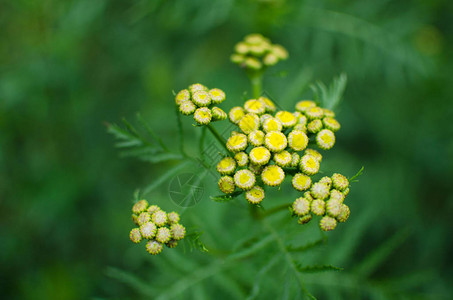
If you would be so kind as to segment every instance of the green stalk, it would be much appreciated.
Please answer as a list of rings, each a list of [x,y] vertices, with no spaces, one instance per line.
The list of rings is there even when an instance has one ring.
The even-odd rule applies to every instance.
[[[257,99],[258,98],[262,95],[262,85],[263,77],[261,72],[260,72],[249,76],[251,83],[252,88],[253,98]]]

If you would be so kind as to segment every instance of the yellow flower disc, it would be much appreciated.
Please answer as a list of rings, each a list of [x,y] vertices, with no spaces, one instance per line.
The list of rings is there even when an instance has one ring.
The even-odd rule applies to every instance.
[[[287,167],[291,164],[292,158],[291,154],[287,151],[284,150],[284,151],[279,152],[274,154],[274,158],[273,158],[276,164],[281,167]]]
[[[320,165],[318,160],[314,157],[310,155],[305,155],[301,157],[299,168],[300,166],[301,171],[307,175],[313,175],[317,173],[318,173]]]
[[[262,171],[261,176],[262,179],[265,184],[269,186],[277,186],[281,184],[285,177],[285,174],[282,168],[276,165],[269,165]]]
[[[317,151],[313,149],[306,149],[304,153],[306,155],[310,155],[314,157],[320,162],[322,161],[322,155]]]
[[[156,241],[152,240],[151,240],[147,242],[146,247],[147,252],[153,255],[156,255],[162,252],[163,247],[162,244]]]
[[[334,229],[335,229],[336,225],[337,225],[337,221],[333,218],[329,216],[324,216],[320,221],[319,225],[321,229],[321,230],[326,231],[330,231]]]
[[[199,83],[195,83],[197,84],[193,84],[189,86],[189,90],[192,95],[196,92],[199,91],[208,91],[207,87]]]
[[[311,188],[311,193],[313,197],[317,199],[324,200],[328,198],[330,194],[330,190],[328,185],[324,183],[318,182],[317,181]]]
[[[290,155],[292,155],[291,167],[297,167],[299,165],[300,157],[298,153],[294,152]]]
[[[212,107],[211,111],[212,115],[212,118],[215,120],[225,120],[227,118],[227,114],[221,109],[217,107]]]
[[[230,110],[229,115],[229,117],[232,123],[236,124],[240,123],[239,122],[245,114],[245,112],[243,108],[241,107],[234,107]]]
[[[296,173],[298,174],[295,174],[292,180],[292,184],[295,189],[299,191],[303,191],[309,189],[311,185],[312,181],[310,177],[306,175],[301,173]]]
[[[308,108],[305,112],[307,117],[311,120],[315,119],[319,119],[323,117],[324,113],[323,109],[319,107],[310,107],[312,108]]]
[[[278,119],[271,117],[272,118],[268,118],[263,121],[262,126],[265,132],[280,131],[282,130],[282,124]]]
[[[249,203],[250,202],[252,204],[257,204],[261,202],[264,199],[265,195],[264,189],[258,186],[254,186],[253,188],[248,191],[247,191],[245,196]]]
[[[152,222],[147,222],[140,226],[140,231],[142,236],[147,239],[150,239],[154,237],[156,233],[157,229],[156,225]]]
[[[254,185],[256,180],[255,176],[250,170],[244,169],[236,172],[234,176],[235,185],[244,190],[248,190],[252,188]]]
[[[255,114],[248,113],[240,120],[239,124],[238,124],[243,133],[248,134],[255,130],[258,130],[260,124],[259,117]]]
[[[197,109],[194,114],[194,119],[198,124],[202,125],[206,125],[210,123],[212,117],[210,109],[206,107],[202,107]]]
[[[263,97],[259,97],[258,100],[262,102],[265,106],[266,112],[274,112],[276,110],[276,106],[275,105],[269,98],[265,97],[261,96]]]
[[[349,185],[349,181],[348,180],[344,175],[338,173],[334,173],[332,177],[332,183],[334,188],[342,192],[346,190]]]
[[[194,113],[197,107],[196,106],[192,101],[188,100],[184,100],[183,102],[182,100],[179,106],[179,111],[184,115],[189,115]]]
[[[211,103],[211,98],[209,93],[205,91],[196,91],[192,96],[192,100],[197,106],[202,107],[209,106]]]
[[[324,126],[328,129],[334,132],[338,131],[339,130],[341,126],[339,122],[335,119],[331,117],[325,117],[323,120]]]
[[[335,117],[335,113],[331,110],[324,108],[323,107],[324,116],[326,117],[333,118]]]
[[[307,124],[307,128],[308,132],[312,133],[316,133],[320,131],[323,127],[323,123],[322,122],[320,119],[316,119],[311,121]]]
[[[287,111],[278,111],[275,116],[282,124],[285,128],[291,127],[295,125],[297,121],[297,119],[295,115]]]
[[[322,129],[316,136],[316,141],[318,146],[322,149],[326,150],[330,149],[334,146],[335,142],[335,137],[334,133],[330,130],[326,129]]]
[[[265,144],[268,149],[274,152],[279,152],[283,150],[287,147],[287,140],[286,136],[282,133],[278,131],[273,131],[268,133],[267,133],[265,137]]]
[[[234,173],[236,166],[236,161],[231,157],[224,157],[217,165],[217,170],[220,174],[225,175],[229,175]]]
[[[265,133],[259,130],[253,130],[248,136],[249,143],[256,147],[259,146],[263,145],[264,141]]]
[[[221,90],[217,88],[216,88],[209,90],[209,94],[213,103],[218,104],[222,103],[225,99],[226,98],[225,93]]]
[[[288,143],[290,148],[296,151],[301,151],[305,149],[307,147],[308,143],[308,138],[306,134],[302,131],[298,130],[294,130],[289,133],[288,138]]]
[[[179,91],[175,98],[175,101],[177,105],[180,105],[182,101],[185,101],[190,100],[190,94],[189,90],[186,89]]]
[[[243,167],[247,165],[249,160],[248,157],[248,155],[244,152],[238,152],[240,153],[236,153],[234,157],[239,167]]]
[[[245,110],[249,113],[253,113],[259,115],[263,114],[264,113],[266,108],[264,104],[260,101],[255,99],[251,99],[247,101],[246,101],[244,105]]]
[[[326,211],[328,215],[335,218],[339,216],[341,212],[342,204],[341,202],[335,199],[328,199],[330,200],[326,201]]]
[[[256,147],[251,150],[249,154],[250,161],[255,164],[260,165],[264,165],[268,163],[270,159],[271,155],[270,151],[266,148],[262,146],[258,147]]]
[[[235,186],[233,177],[229,176],[224,176],[222,177],[221,177],[218,183],[219,188],[223,193],[228,194],[233,193],[235,189]]]
[[[302,197],[298,198],[293,202],[292,207],[293,210],[296,215],[301,216],[308,214],[310,211],[310,202],[306,199]]]
[[[325,202],[322,200],[313,200],[311,203],[311,211],[316,215],[321,216],[325,214]]]
[[[244,150],[247,146],[247,136],[243,134],[238,134],[231,136],[227,141],[227,149],[233,152],[239,152]]]
[[[342,204],[340,213],[336,218],[338,222],[346,222],[346,221],[349,217],[350,213],[350,209],[349,208],[346,204]]]
[[[316,106],[316,103],[314,101],[308,100],[302,100],[297,103],[295,107],[297,111],[302,112],[304,112],[310,108]]]

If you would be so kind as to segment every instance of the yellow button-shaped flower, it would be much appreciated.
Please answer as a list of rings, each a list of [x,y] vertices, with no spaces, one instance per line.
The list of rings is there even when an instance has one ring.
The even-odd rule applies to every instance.
[[[210,109],[206,107],[202,107],[197,109],[194,114],[194,119],[198,124],[202,125],[206,125],[210,123],[212,117]]]
[[[310,202],[306,199],[302,197],[300,197],[295,200],[292,205],[292,209],[296,215],[301,216],[308,214],[310,210]]]
[[[258,130],[260,123],[259,118],[256,114],[248,113],[240,120],[239,124],[238,124],[240,129],[246,134],[250,134],[252,131],[257,130]]]
[[[263,130],[268,133],[268,132],[277,131],[281,131],[283,126],[282,127],[282,123],[277,119],[272,117],[265,119],[262,124]]]
[[[302,112],[304,112],[310,108],[316,106],[316,103],[314,101],[308,100],[302,100],[297,103],[295,107],[297,111]]]
[[[265,97],[261,96],[263,97],[259,97],[258,100],[262,102],[265,106],[266,110],[266,112],[274,112],[276,110],[276,106],[275,105],[269,98]]]
[[[196,105],[200,107],[204,107],[210,105],[211,103],[211,99],[210,94],[206,91],[196,91],[192,96],[192,100]]]
[[[244,190],[248,190],[252,188],[254,185],[256,181],[255,175],[249,170],[244,169],[236,172],[234,176],[235,185]]]
[[[225,175],[229,175],[234,173],[236,166],[236,161],[231,157],[224,157],[217,165],[217,170],[220,174]]]
[[[276,165],[272,165],[268,166],[262,171],[261,176],[262,179],[265,184],[269,186],[277,186],[281,184],[285,177],[285,174],[281,167],[280,167]]]
[[[250,202],[252,204],[256,204],[260,203],[264,199],[265,195],[264,189],[258,186],[254,186],[253,188],[248,191],[247,191],[245,196],[249,203]]]
[[[258,147],[256,147],[251,150],[249,154],[250,161],[255,164],[260,165],[264,165],[268,163],[270,159],[271,155],[270,151],[266,148],[262,146]]]
[[[284,150],[284,151],[279,152],[274,154],[274,158],[273,158],[276,164],[281,167],[287,167],[291,164],[292,158],[291,154],[287,151]]]
[[[246,101],[244,105],[245,110],[249,113],[253,113],[259,115],[264,113],[266,109],[265,104],[260,101],[255,99],[251,99],[247,101]]]
[[[235,189],[235,186],[233,177],[229,176],[224,176],[222,177],[221,177],[218,183],[219,188],[223,193],[228,194],[233,193]]]
[[[239,167],[243,167],[247,165],[249,160],[248,157],[248,155],[244,152],[238,152],[240,153],[236,153],[234,157]]]
[[[306,134],[302,131],[298,130],[294,130],[289,133],[288,138],[288,143],[290,148],[296,151],[301,151],[305,149],[307,147],[308,143],[308,138]]]
[[[310,155],[305,155],[301,157],[300,164],[299,166],[302,172],[308,175],[313,175],[317,173],[318,173],[320,165],[318,160],[314,157]]]
[[[254,130],[248,135],[249,143],[256,147],[259,146],[263,145],[264,141],[265,133],[259,130]]]
[[[216,88],[209,90],[209,94],[213,103],[218,104],[222,103],[225,99],[226,98],[225,93],[221,90],[217,88]]]
[[[327,129],[322,129],[316,136],[316,142],[318,146],[322,149],[326,150],[330,149],[334,146],[335,142],[335,136],[333,132],[331,130]]]
[[[307,117],[311,120],[315,119],[319,119],[323,117],[324,113],[323,109],[319,107],[315,106],[317,107],[312,107],[307,109],[305,112]]]
[[[287,147],[287,140],[286,136],[282,133],[278,131],[273,131],[268,133],[267,133],[265,137],[265,144],[268,149],[274,152],[279,152],[283,150]]]
[[[190,100],[191,95],[190,94],[189,90],[186,89],[179,91],[175,98],[175,101],[177,105],[180,105],[182,101],[185,101]]]
[[[335,132],[339,130],[341,126],[339,122],[335,119],[331,117],[326,117],[323,119],[323,123],[326,128],[334,132]]]
[[[304,191],[310,188],[312,182],[310,177],[306,175],[301,173],[296,173],[298,174],[295,174],[292,180],[292,184],[295,189],[299,191]]]
[[[229,117],[232,123],[236,124],[240,123],[239,122],[245,114],[245,112],[243,108],[241,107],[234,107],[230,110],[229,115]]]
[[[239,152],[243,150],[247,147],[247,136],[243,134],[238,134],[231,136],[227,141],[227,149],[233,152]]]
[[[292,113],[287,111],[278,111],[275,116],[282,124],[285,128],[291,127],[295,125],[297,121],[297,120],[296,116]]]
[[[184,100],[183,102],[182,100],[179,106],[179,111],[184,115],[189,115],[194,113],[197,107],[196,106],[192,101],[188,100]]]

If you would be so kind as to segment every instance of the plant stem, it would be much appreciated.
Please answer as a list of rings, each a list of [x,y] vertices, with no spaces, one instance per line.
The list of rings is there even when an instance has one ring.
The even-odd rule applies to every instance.
[[[250,75],[249,76],[251,82],[253,97],[256,99],[260,97],[262,93],[262,81],[263,77],[261,72],[259,73],[257,73]]]
[[[206,126],[216,139],[229,154],[230,152],[226,145],[226,141],[217,131],[211,124],[206,125]]]
[[[265,212],[261,214],[260,218],[264,218],[271,215],[283,210],[287,210],[290,205],[291,207],[291,203],[287,203],[278,206],[266,211]]]
[[[179,145],[180,151],[182,154],[182,155],[186,157],[188,155],[185,153],[184,144],[184,134],[183,129],[182,122],[181,118],[180,113],[177,107],[176,108],[175,110],[177,118],[177,122],[179,137]]]

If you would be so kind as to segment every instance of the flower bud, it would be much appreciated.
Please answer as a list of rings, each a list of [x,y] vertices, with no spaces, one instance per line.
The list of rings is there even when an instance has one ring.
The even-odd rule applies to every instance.
[[[243,152],[238,152],[240,153],[236,153],[234,157],[239,167],[243,167],[247,165],[249,161],[247,153]]]
[[[227,141],[227,147],[229,151],[235,152],[239,152],[245,150],[247,146],[247,136],[243,134],[236,134],[238,135],[231,136]]]
[[[248,113],[239,121],[239,127],[243,133],[248,134],[258,129],[260,125],[260,121],[258,116],[256,114]]]
[[[246,101],[244,105],[245,110],[249,113],[260,115],[265,113],[266,108],[265,104],[261,101],[255,99],[251,99],[247,101]]]
[[[311,187],[311,193],[314,198],[322,200],[327,199],[330,193],[329,192],[329,188],[327,184],[323,183],[317,182]]]
[[[174,224],[179,222],[180,221],[180,217],[178,213],[174,212],[170,212],[169,214],[168,212],[168,216],[167,214],[169,224]]]
[[[296,173],[298,174],[295,174],[292,180],[292,184],[295,189],[299,191],[303,191],[309,189],[311,185],[312,182],[310,177],[306,175],[301,173]]]
[[[171,231],[169,228],[165,227],[161,227],[157,229],[157,232],[155,237],[156,241],[163,244],[168,242],[172,238]]]
[[[160,227],[160,226],[164,226],[167,222],[167,215],[164,211],[160,210],[152,214],[151,219],[154,224]]]
[[[212,107],[211,111],[213,120],[217,121],[226,120],[227,118],[227,114],[221,109],[217,107]]]
[[[346,204],[342,204],[341,207],[340,213],[339,214],[336,218],[338,222],[346,222],[346,221],[349,217],[350,213],[350,209],[349,208]]]
[[[279,120],[273,117],[272,117],[264,120],[262,124],[263,130],[267,133],[274,131],[281,131],[283,126]]]
[[[325,202],[322,200],[316,200],[318,199],[311,201],[311,211],[316,215],[321,216],[325,214]]]
[[[314,157],[310,155],[305,154],[300,160],[300,162],[299,166],[301,171],[307,175],[313,175],[317,173],[318,173],[320,166],[319,161]]]
[[[311,222],[312,216],[311,214],[307,214],[303,216],[298,219],[298,223],[302,225],[305,224],[307,224],[310,220]]]
[[[172,237],[176,240],[180,240],[184,238],[186,233],[186,230],[184,226],[180,224],[172,224],[170,228]]]
[[[156,241],[152,240],[151,240],[147,242],[146,247],[147,252],[153,255],[156,255],[162,252],[163,247],[162,244]]]
[[[258,165],[264,165],[268,163],[270,159],[271,155],[270,151],[266,148],[262,146],[258,147],[256,147],[251,150],[249,154],[250,161],[255,164]]]
[[[142,237],[148,239],[152,239],[156,234],[157,229],[156,225],[152,222],[147,222],[140,226],[140,230]]]
[[[136,244],[141,242],[142,238],[139,228],[133,228],[130,232],[130,240]]]
[[[302,131],[298,130],[294,130],[289,133],[288,137],[288,141],[289,147],[295,151],[301,151],[305,149],[307,147],[308,143],[308,138],[306,134]]]
[[[236,168],[236,162],[233,158],[229,157],[224,157],[217,165],[217,171],[222,175],[229,175],[233,174]]]
[[[312,133],[316,133],[320,131],[323,127],[323,123],[322,122],[320,119],[316,119],[311,121],[307,124],[307,128],[308,132]]]
[[[186,101],[190,100],[191,96],[189,90],[186,89],[179,91],[175,98],[175,103],[178,105],[180,105],[182,101]]]
[[[147,212],[143,212],[138,216],[137,221],[138,225],[140,225],[144,224],[149,221],[150,221],[151,217],[151,215]]]
[[[335,229],[336,225],[337,225],[337,221],[333,218],[329,216],[324,216],[320,221],[319,225],[321,229],[321,230],[326,231],[330,231],[334,229]]]
[[[265,167],[261,174],[261,177],[264,183],[265,184],[269,186],[277,186],[281,184],[285,177],[285,173],[284,172],[279,166],[275,165],[270,165],[266,167]]]
[[[196,108],[194,115],[194,119],[198,124],[202,125],[206,125],[210,123],[212,117],[210,109],[206,107],[202,107],[197,109]]]
[[[228,194],[233,193],[235,189],[235,186],[233,177],[229,176],[224,176],[222,177],[221,177],[218,183],[219,188],[223,193]]]
[[[137,202],[133,205],[132,212],[137,215],[138,215],[142,212],[144,212],[147,208],[149,204],[148,203],[146,200],[141,200]]]
[[[291,127],[295,125],[297,121],[297,118],[291,113],[287,111],[278,111],[275,116],[275,118],[279,120],[282,124],[284,128],[286,128]]]
[[[216,88],[209,90],[209,93],[212,103],[216,104],[220,104],[221,103],[226,99],[226,95],[225,94],[221,89]]]
[[[243,108],[241,107],[233,107],[228,114],[230,119],[232,123],[237,124],[239,124],[239,122],[245,114],[245,112]]]
[[[276,164],[281,167],[287,167],[291,164],[292,158],[291,154],[287,151],[285,150],[274,154],[274,158],[273,158]]]
[[[248,191],[247,191],[245,196],[249,203],[250,202],[252,204],[258,204],[264,199],[265,195],[264,189],[258,186],[254,186],[253,188]]]
[[[336,174],[333,174],[332,179],[333,187],[338,190],[343,191],[349,186],[349,182],[347,178],[343,175],[338,173],[334,173]]]
[[[249,143],[256,147],[259,146],[263,145],[264,141],[265,134],[262,131],[258,130],[253,130],[248,136]]]
[[[335,142],[335,136],[333,132],[327,129],[322,129],[316,136],[316,141],[319,148],[326,150],[330,149],[334,146]]]
[[[197,107],[196,106],[192,101],[188,100],[184,100],[183,102],[182,100],[179,106],[179,111],[184,115],[190,115],[194,113]]]
[[[300,197],[295,200],[292,205],[292,208],[295,214],[299,216],[303,216],[309,213],[310,209],[310,202],[306,199],[302,197]]]
[[[279,152],[283,150],[287,147],[287,140],[286,136],[282,133],[278,131],[273,131],[268,133],[267,133],[265,137],[265,144],[268,149],[274,152]]]
[[[339,130],[341,126],[339,122],[335,119],[330,117],[326,117],[323,119],[323,123],[325,127],[333,132],[335,132]]]

